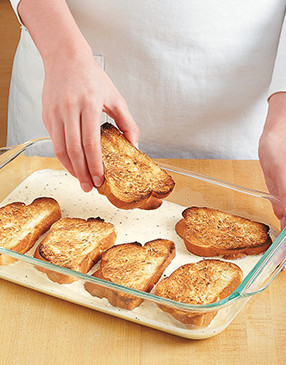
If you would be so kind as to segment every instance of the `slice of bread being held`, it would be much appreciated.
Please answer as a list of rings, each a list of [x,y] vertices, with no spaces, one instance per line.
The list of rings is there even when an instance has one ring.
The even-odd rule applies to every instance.
[[[34,200],[31,204],[27,205],[21,202],[15,202],[0,208],[0,246],[7,249],[24,254],[30,249],[31,249],[41,235],[47,231],[53,223],[60,219],[61,215],[61,211],[58,202],[52,198],[42,197]],[[3,265],[11,263],[17,260],[7,255],[0,255],[0,264]]]
[[[100,269],[92,275],[133,289],[140,290],[146,292],[150,292],[154,285],[160,278],[166,268],[175,256],[175,244],[171,241],[163,239],[152,240],[148,242],[143,246],[137,242],[118,245],[114,246],[105,252],[102,257]],[[87,291],[94,296],[107,298],[110,303],[114,306],[131,310],[138,306],[142,303],[143,299],[132,296],[119,291],[113,290],[86,281],[85,287]]]
[[[155,294],[162,297],[176,301],[193,305],[204,305],[214,303],[225,298],[231,294],[243,280],[243,275],[241,269],[236,265],[232,263],[214,259],[208,259],[194,263],[181,266],[168,277],[160,281],[155,288]],[[173,307],[158,305],[162,310],[170,314],[182,323],[203,327],[208,326],[218,311],[202,312],[194,312],[183,310],[179,310]]]
[[[179,236],[184,239],[185,245],[190,252],[198,256],[211,257],[223,255],[224,258],[232,259],[241,257],[247,255],[256,255],[260,253],[265,252],[272,242],[269,233],[269,228],[267,225],[224,212],[209,208],[192,207],[184,210],[182,214],[184,218],[177,223],[176,230]]]
[[[171,177],[145,154],[132,146],[118,129],[109,123],[104,123],[101,128],[101,144],[104,168],[105,172],[105,180],[103,185],[97,189],[101,194],[106,195],[112,204],[121,209],[132,209],[137,208],[149,210],[158,208],[162,203],[162,199],[168,196],[174,188],[175,183]]]
[[[86,220],[79,218],[63,218],[53,225],[49,233],[39,245],[34,255],[37,258],[50,263],[84,273],[87,273],[91,268],[100,258],[102,253],[114,244],[116,239],[116,231],[113,224],[104,222],[101,218],[90,218]],[[63,284],[70,283],[76,280],[74,277],[62,274],[55,271],[48,270],[38,266],[37,269],[46,273],[51,280]]]

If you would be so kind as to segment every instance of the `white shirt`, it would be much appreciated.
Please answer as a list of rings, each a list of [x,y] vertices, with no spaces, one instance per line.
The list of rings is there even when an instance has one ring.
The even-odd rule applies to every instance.
[[[276,91],[286,91],[286,24],[283,28],[286,0],[199,0],[156,0],[67,0],[69,7],[78,25],[94,52],[105,56],[106,71],[127,102],[130,110],[140,129],[140,149],[152,156],[175,158],[257,158],[258,142],[266,118],[268,97]],[[43,65],[39,54],[26,29],[22,26],[22,35],[15,57],[10,92],[8,128],[8,144],[13,144],[47,134],[41,120],[41,93],[43,81]],[[16,12],[19,0],[10,0]]]

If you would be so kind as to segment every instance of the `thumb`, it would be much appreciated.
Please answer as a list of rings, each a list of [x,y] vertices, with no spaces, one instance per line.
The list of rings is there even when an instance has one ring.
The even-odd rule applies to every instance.
[[[119,129],[130,143],[137,148],[138,148],[139,137],[140,133],[139,128],[135,122],[129,110],[126,102],[119,93],[114,101],[108,105],[109,106],[105,105],[105,112],[112,118],[113,118],[116,124]]]

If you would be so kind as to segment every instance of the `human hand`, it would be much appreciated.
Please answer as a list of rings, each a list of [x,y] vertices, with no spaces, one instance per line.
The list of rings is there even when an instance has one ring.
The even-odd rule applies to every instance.
[[[133,145],[138,145],[139,130],[129,111],[126,103],[107,75],[96,62],[91,52],[87,50],[69,57],[61,56],[45,62],[45,76],[42,99],[43,109],[43,120],[53,142],[55,155],[72,175],[78,178],[82,189],[86,192],[90,191],[93,186],[99,187],[104,181],[100,138],[100,128],[102,111],[106,113],[113,118],[118,127]]]
[[[278,202],[272,202],[273,209],[275,214],[280,221],[281,229],[283,229],[286,225],[286,145],[286,92],[280,92],[272,95],[269,100],[269,108],[263,132],[259,142],[259,157],[261,166],[265,177],[265,181],[269,191],[273,195],[278,197],[280,201]]]
[[[93,186],[100,186],[104,180],[100,140],[100,131],[101,113],[105,112],[114,119],[116,124],[130,142],[135,145],[139,142],[139,130],[129,111],[126,103],[107,75],[98,65],[93,56],[91,48],[77,25],[69,9],[65,0],[50,1],[42,0],[21,0],[18,6],[18,11],[22,21],[27,28],[42,57],[45,73],[42,98],[43,112],[43,121],[52,139],[55,153],[58,158],[71,174],[79,179],[82,189],[87,192],[91,190]]]

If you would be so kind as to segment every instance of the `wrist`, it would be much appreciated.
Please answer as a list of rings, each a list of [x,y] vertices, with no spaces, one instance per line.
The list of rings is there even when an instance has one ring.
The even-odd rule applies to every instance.
[[[265,124],[265,128],[266,130],[279,128],[283,126],[283,130],[284,129],[286,128],[286,92],[277,92],[279,93],[272,94],[269,99],[269,103],[267,116]]]
[[[18,11],[21,18],[28,30],[42,57],[45,69],[56,64],[60,64],[64,65],[67,60],[78,59],[92,55],[92,51],[89,46],[83,35],[80,31],[67,5],[65,0],[21,0],[18,7]]]
[[[54,43],[52,48],[45,52],[41,53],[46,74],[51,68],[53,68],[56,66],[62,66],[64,67],[71,63],[80,62],[85,59],[93,58],[92,50],[85,40],[80,40],[70,37],[67,39],[64,38]]]

